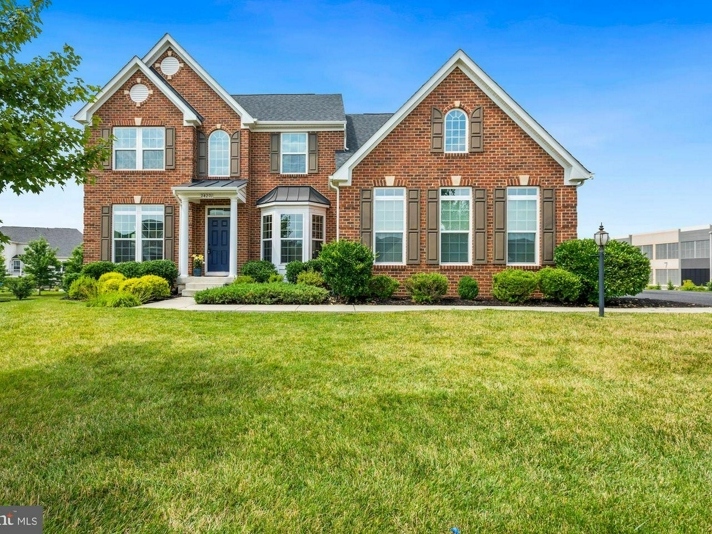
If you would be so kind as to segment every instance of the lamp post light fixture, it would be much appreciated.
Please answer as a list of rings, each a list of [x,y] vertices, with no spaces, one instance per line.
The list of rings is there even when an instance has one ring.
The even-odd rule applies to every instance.
[[[605,298],[604,281],[604,250],[609,241],[609,233],[605,231],[602,223],[600,224],[599,231],[594,234],[594,240],[599,249],[599,317],[604,317],[604,302]]]

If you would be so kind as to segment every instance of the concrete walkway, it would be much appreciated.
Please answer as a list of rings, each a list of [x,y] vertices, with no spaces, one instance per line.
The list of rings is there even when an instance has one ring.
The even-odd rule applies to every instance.
[[[598,313],[598,307],[548,307],[526,306],[491,306],[413,305],[258,305],[219,305],[197,304],[193,297],[179,297],[172,299],[146,304],[141,308],[158,309],[172,309],[192,311],[233,312],[320,312],[343,313],[372,312],[408,312],[431,311],[472,311],[485,310],[584,313]],[[681,313],[685,314],[712,313],[712,307],[702,308],[607,308],[605,313]]]

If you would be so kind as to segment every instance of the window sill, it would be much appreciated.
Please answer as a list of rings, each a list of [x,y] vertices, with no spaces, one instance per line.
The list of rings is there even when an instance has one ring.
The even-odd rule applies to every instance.
[[[379,264],[374,263],[373,268],[377,270],[379,269],[388,270],[406,270],[408,265],[399,263],[398,264],[378,263]]]

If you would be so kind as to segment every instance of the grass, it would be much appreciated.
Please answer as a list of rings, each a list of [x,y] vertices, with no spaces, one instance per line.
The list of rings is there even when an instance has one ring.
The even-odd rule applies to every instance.
[[[712,530],[712,315],[614,314],[602,320],[592,315],[489,311],[415,312],[399,314],[243,314],[87,308],[81,304],[44,297],[0,303],[0,504],[44,505],[46,532],[444,532],[456,525],[463,532],[700,532]]]

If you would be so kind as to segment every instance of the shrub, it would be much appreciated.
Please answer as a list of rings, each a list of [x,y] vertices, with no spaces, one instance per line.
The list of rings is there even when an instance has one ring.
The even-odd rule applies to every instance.
[[[129,293],[135,296],[144,304],[150,301],[170,297],[170,288],[167,281],[161,277],[154,275],[147,275],[139,278],[134,278],[125,280],[120,284],[119,291]]]
[[[673,290],[676,288],[671,280],[668,280],[667,285],[667,289],[669,290]]]
[[[139,262],[133,261],[128,261],[115,264],[114,272],[121,273],[124,277],[124,279],[139,278],[144,274],[143,269],[143,264]]]
[[[61,286],[65,293],[68,293],[72,283],[82,275],[78,272],[74,272],[70,273],[66,273],[62,280]]]
[[[415,303],[423,303],[427,304],[437,302],[447,293],[448,287],[448,280],[444,275],[437,273],[417,273],[406,279],[404,283],[404,287]]]
[[[297,283],[297,279],[299,274],[306,271],[322,272],[322,267],[321,260],[317,258],[318,259],[313,259],[306,262],[296,261],[291,262],[286,265],[286,278],[289,283]]]
[[[141,301],[134,295],[129,293],[119,291],[117,292],[107,293],[100,295],[95,299],[89,301],[88,305],[92,307],[133,307],[141,305]]]
[[[96,280],[90,276],[82,275],[72,283],[68,292],[68,298],[75,300],[87,300],[96,299],[98,292],[98,284]]]
[[[382,301],[390,299],[393,295],[400,285],[398,281],[387,275],[376,275],[371,278],[369,282],[369,297]]]
[[[458,293],[461,299],[468,300],[475,300],[479,293],[479,286],[477,281],[473,278],[469,276],[463,276],[460,280],[458,284]]]
[[[537,273],[510,268],[493,275],[493,296],[498,300],[511,303],[520,303],[526,301],[531,295],[537,287],[538,281]]]
[[[545,298],[554,300],[560,302],[576,302],[579,298],[581,291],[581,283],[577,275],[563,269],[547,267],[539,271],[539,287]]]
[[[166,280],[171,288],[174,286],[179,273],[176,264],[170,260],[153,260],[151,261],[147,261],[140,263],[140,269],[139,276],[153,275],[158,276]]]
[[[247,262],[243,265],[241,273],[244,275],[251,276],[257,283],[266,283],[272,274],[277,274],[277,270],[271,262],[264,260],[256,260]]]
[[[307,285],[318,287],[324,287],[325,283],[324,279],[321,273],[307,270],[300,273],[297,278],[297,283]]]
[[[657,284],[648,284],[646,287],[646,289],[651,290],[660,290],[661,288],[660,284],[659,283]]]
[[[605,248],[604,274],[605,278],[605,298],[639,294],[648,284],[650,273],[650,261],[637,247],[621,242],[611,240]],[[593,239],[582,239],[564,242],[555,249],[555,260],[557,267],[562,268],[578,276],[581,283],[580,301],[598,303],[598,248]]]
[[[707,289],[703,286],[698,286],[693,282],[690,280],[684,280],[683,283],[678,289],[682,291],[704,291]]]
[[[284,276],[280,274],[271,274],[268,280],[268,283],[284,283]]]
[[[707,290],[712,291],[712,280],[710,281],[706,284]]]
[[[97,280],[104,274],[110,272],[116,271],[116,267],[114,263],[107,261],[96,261],[98,262],[87,263],[82,269],[81,274]]]
[[[246,284],[232,285],[199,291],[195,295],[196,302],[200,304],[319,304],[325,302],[329,295],[328,291],[322,288],[300,284],[295,285],[280,283],[273,283],[261,284]]]
[[[255,279],[253,277],[246,275],[239,275],[234,279],[233,284],[255,283]]]
[[[36,286],[35,278],[31,275],[22,276],[13,278],[6,278],[5,285],[18,300],[22,300],[28,298],[32,293]]]
[[[326,244],[322,249],[319,257],[325,282],[331,289],[334,294],[350,301],[369,295],[369,282],[371,278],[374,259],[373,251],[360,243],[346,240],[338,240]]]

